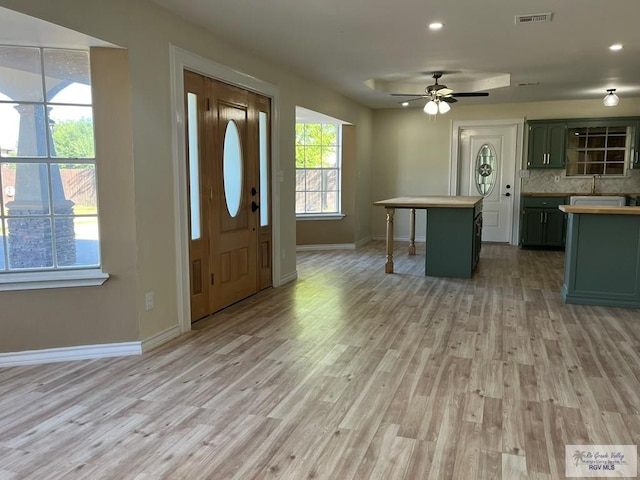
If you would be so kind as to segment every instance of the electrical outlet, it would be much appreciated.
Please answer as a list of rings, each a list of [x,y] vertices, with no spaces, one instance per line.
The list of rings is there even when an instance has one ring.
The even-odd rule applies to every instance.
[[[154,292],[147,292],[145,296],[145,307],[147,311],[152,310],[154,307]]]
[[[560,181],[560,177],[561,176],[558,175],[554,176],[554,181],[555,183],[559,183]]]

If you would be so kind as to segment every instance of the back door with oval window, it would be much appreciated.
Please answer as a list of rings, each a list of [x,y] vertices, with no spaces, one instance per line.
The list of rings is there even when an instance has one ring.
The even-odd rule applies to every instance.
[[[459,147],[460,157],[460,191],[461,195],[483,196],[483,241],[505,243],[510,242],[512,236],[513,214],[513,201],[515,166],[515,127],[509,126],[497,126],[493,127],[469,127],[461,130]]]

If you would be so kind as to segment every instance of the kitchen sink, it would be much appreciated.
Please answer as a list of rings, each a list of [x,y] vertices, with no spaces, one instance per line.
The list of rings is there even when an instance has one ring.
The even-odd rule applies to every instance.
[[[622,206],[626,205],[626,197],[622,196],[607,196],[582,195],[578,196],[570,196],[570,205],[593,206]]]

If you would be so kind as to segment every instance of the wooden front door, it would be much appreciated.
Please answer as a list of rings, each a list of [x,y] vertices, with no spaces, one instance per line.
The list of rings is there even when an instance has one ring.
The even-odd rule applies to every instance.
[[[271,235],[269,185],[269,161],[270,101],[266,97],[188,71],[184,73],[188,185],[190,213],[189,218],[191,299],[191,318],[195,321],[249,296],[271,285]]]

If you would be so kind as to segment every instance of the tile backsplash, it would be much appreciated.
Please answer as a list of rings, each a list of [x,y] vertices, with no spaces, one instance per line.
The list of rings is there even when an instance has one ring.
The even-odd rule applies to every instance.
[[[565,177],[565,169],[530,169],[530,177],[522,179],[522,192],[543,192],[556,193],[560,192],[575,193],[591,193],[592,177]],[[596,183],[596,193],[640,193],[640,169],[628,171],[626,177],[604,178],[597,178]],[[559,182],[555,182],[555,177],[559,177]]]

